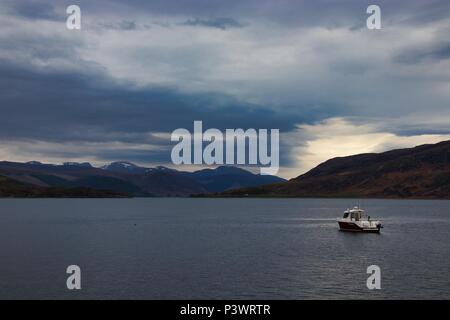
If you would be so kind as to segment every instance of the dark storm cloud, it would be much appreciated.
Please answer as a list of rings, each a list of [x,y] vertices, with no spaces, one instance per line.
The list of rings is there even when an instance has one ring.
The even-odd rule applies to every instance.
[[[123,20],[115,23],[102,23],[100,24],[103,28],[107,29],[118,30],[133,30],[137,29],[137,25],[135,21],[127,20]]]
[[[28,1],[6,0],[3,4],[8,8],[9,13],[29,19],[58,20],[62,20],[65,16],[65,11],[58,14],[55,10],[54,6],[48,1]]]
[[[419,127],[412,126],[412,127],[405,126],[405,127],[398,128],[394,133],[400,136],[408,136],[429,135],[449,135],[450,133],[450,129],[447,127],[441,126],[443,127],[432,128],[428,128],[426,129]]]
[[[394,59],[397,62],[407,64],[416,64],[428,60],[441,60],[450,59],[450,42],[443,42],[441,43],[430,44],[429,46],[420,48],[411,48],[404,52],[396,56]]]
[[[168,138],[152,135],[151,132],[164,132],[169,133],[178,128],[185,128],[192,132],[194,120],[202,120],[204,129],[217,128],[224,130],[228,128],[278,128],[282,133],[291,131],[298,122],[312,121],[317,115],[290,114],[240,102],[230,97],[218,94],[183,94],[167,88],[139,89],[132,89],[116,84],[105,76],[98,73],[94,76],[85,74],[63,73],[45,73],[29,70],[0,61],[0,87],[3,93],[0,97],[2,117],[0,117],[0,141],[30,140],[61,143],[100,143],[117,142],[133,144],[150,144],[158,147],[158,150],[130,149],[125,147],[89,149],[87,156],[103,161],[127,160],[144,163],[170,163],[170,150],[173,144]],[[51,148],[42,151],[48,156],[70,159],[79,156],[79,151],[69,148]],[[281,141],[281,151],[280,162],[284,165],[291,164],[288,147]]]
[[[225,18],[205,19],[201,19],[197,18],[195,19],[190,19],[182,23],[182,25],[193,26],[202,26],[216,28],[224,30],[228,28],[239,28],[244,26],[237,21],[231,18]]]
[[[276,25],[280,35],[298,31],[299,42],[303,35],[297,27],[348,28],[353,36],[365,32],[366,8],[372,1],[227,0],[199,0],[169,1],[120,0],[76,1],[82,7],[82,17],[88,21],[82,33],[65,33],[65,7],[74,3],[70,1],[3,1],[0,6],[19,21],[49,20],[61,22],[61,28],[54,32],[46,21],[39,21],[44,29],[31,32],[28,22],[16,35],[10,30],[0,33],[0,142],[21,140],[63,143],[98,143],[149,144],[159,147],[154,150],[131,149],[126,146],[93,149],[85,156],[103,160],[128,160],[140,162],[169,162],[171,141],[154,133],[169,133],[178,128],[193,129],[193,120],[202,120],[205,128],[279,128],[282,134],[292,132],[299,123],[312,123],[335,116],[346,117],[358,112],[365,116],[371,109],[359,104],[371,99],[355,99],[364,89],[389,87],[390,96],[384,98],[383,91],[370,97],[380,97],[380,114],[404,114],[410,110],[385,106],[400,96],[399,92],[421,92],[420,85],[402,88],[401,84],[385,81],[381,83],[365,82],[373,67],[369,61],[352,59],[358,56],[358,44],[347,44],[348,48],[327,54],[325,58],[336,57],[336,61],[323,60],[324,69],[316,73],[313,66],[297,70],[299,74],[303,72],[307,80],[303,83],[286,71],[294,71],[276,59],[286,53],[287,59],[299,59],[282,50],[292,44],[265,38],[267,30],[259,27]],[[260,56],[255,54],[255,60],[261,59],[263,68],[242,68],[242,73],[261,72],[262,80],[242,76],[240,68],[234,68],[233,59],[236,51],[231,40],[229,47],[216,48],[218,43],[211,42],[211,46],[201,46],[211,40],[205,35],[189,44],[171,47],[170,36],[157,39],[158,34],[143,34],[141,27],[153,24],[177,26],[175,33],[180,29],[208,34],[200,28],[230,29],[251,26],[238,31],[249,38],[238,39],[264,53]],[[391,26],[414,27],[448,18],[450,1],[383,1],[376,2],[382,9],[383,32]],[[392,58],[396,63],[411,64],[444,60],[450,58],[450,43],[443,38],[439,43],[432,39],[427,47],[414,47]],[[217,81],[217,89],[228,93],[226,86],[234,80],[234,75],[255,92],[268,93],[256,104],[218,92],[211,92],[205,83]],[[169,80],[173,87],[137,87],[133,80],[134,70],[141,75]],[[296,165],[290,156],[293,146],[301,146],[302,140],[288,145],[281,138],[281,165]],[[77,149],[52,147],[46,154],[70,159],[79,156]],[[191,80],[207,87],[202,93],[186,93],[176,89]],[[434,133],[422,126],[400,127],[386,130],[405,134]],[[111,67],[121,63],[125,66],[139,60],[140,65],[129,73]],[[102,48],[96,46],[95,41],[101,42],[103,34],[111,34]],[[279,103],[275,97],[280,93],[294,98]],[[269,78],[277,74],[277,62],[281,66],[280,77],[271,83]],[[340,92],[355,84],[355,88],[339,100]],[[224,68],[209,76],[210,69],[223,64]],[[154,62],[154,69],[138,68]],[[427,95],[430,91],[424,90],[424,98],[436,105]],[[132,52],[129,56],[116,53],[121,50]],[[323,50],[317,50],[317,60],[322,59]],[[102,27],[110,32],[88,27],[93,25]],[[313,89],[307,87],[307,82],[316,83]],[[356,100],[357,109],[348,107]],[[227,74],[227,67],[237,74]],[[227,36],[229,32],[219,32],[221,36]],[[409,105],[405,99],[399,106]],[[376,43],[378,34],[372,33]],[[97,32],[100,36],[88,38]],[[383,65],[374,65],[382,71]],[[153,45],[146,46],[151,39]]]
[[[125,16],[137,13],[190,16],[193,20],[198,19],[206,22],[213,17],[229,17],[238,21],[249,19],[270,20],[282,24],[300,26],[325,26],[329,28],[346,26],[350,28],[356,28],[364,24],[367,17],[366,8],[372,4],[378,4],[382,9],[383,20],[387,23],[418,25],[447,18],[450,7],[450,2],[446,0],[419,0],[415,1],[405,0],[379,0],[374,3],[372,0],[344,0],[340,1],[320,0],[311,1],[291,0],[276,1],[272,0],[248,0],[244,1],[238,0],[188,0],[178,1],[156,0],[130,0],[126,1],[116,0],[100,0],[94,1],[82,0],[78,3],[90,12],[101,15],[119,11]]]
[[[413,25],[419,25],[439,21],[444,19],[448,19],[450,11],[450,1],[444,0],[440,0],[436,1],[417,1],[418,5],[416,10],[410,10],[414,13],[403,22]],[[405,3],[405,10],[407,7]]]
[[[97,160],[106,162],[119,161],[129,161],[138,163],[171,164],[171,146],[167,146],[167,148],[160,150],[140,150],[120,149],[120,148],[112,150],[97,150],[92,154]]]
[[[171,132],[178,128],[186,128],[192,130],[193,120],[203,120],[205,128],[212,127],[221,129],[228,128],[279,128],[284,131],[291,130],[302,117],[286,113],[276,112],[271,109],[240,102],[228,96],[217,94],[182,94],[172,89],[162,88],[134,89],[115,83],[97,71],[95,75],[58,72],[48,73],[27,69],[2,61],[0,61],[0,86],[4,93],[0,97],[0,103],[4,116],[0,118],[0,136],[4,138],[31,138],[52,141],[78,140],[87,141],[120,141],[149,142],[146,133],[151,132]]]
[[[185,22],[189,24],[221,28],[241,26],[240,19],[249,20],[255,19],[264,20],[270,20],[282,24],[300,26],[324,26],[330,28],[341,27],[345,26],[353,30],[365,25],[365,21],[367,17],[366,9],[369,5],[374,4],[372,0],[348,0],[338,1],[322,0],[310,1],[288,0],[279,1],[269,0],[226,0],[188,0],[178,1],[156,0],[130,0],[126,1],[116,0],[79,0],[76,4],[80,5],[84,14],[91,16],[99,16],[111,14],[120,14],[124,20],[130,22],[133,16],[137,14],[146,14],[150,15],[159,14],[170,16],[175,15],[192,17]],[[375,3],[381,7],[382,11],[383,21],[388,24],[399,24],[418,25],[448,18],[448,13],[450,9],[450,0],[413,1],[401,0],[396,1],[386,0],[380,0]],[[21,0],[9,0],[3,4],[14,14],[30,19],[42,19],[57,20],[66,18],[65,8],[74,2],[67,0],[60,1],[44,0],[27,1]]]

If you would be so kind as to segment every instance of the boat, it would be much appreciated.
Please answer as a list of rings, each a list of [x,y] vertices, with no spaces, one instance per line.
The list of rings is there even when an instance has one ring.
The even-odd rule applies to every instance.
[[[352,209],[347,209],[344,213],[343,217],[337,220],[339,227],[341,231],[358,232],[375,233],[379,233],[382,226],[381,222],[378,220],[371,220],[370,216],[366,216],[364,210],[356,206]]]

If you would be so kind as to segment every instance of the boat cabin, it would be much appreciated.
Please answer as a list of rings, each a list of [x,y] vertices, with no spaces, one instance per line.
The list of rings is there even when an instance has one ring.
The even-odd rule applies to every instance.
[[[347,209],[344,213],[343,219],[349,219],[353,221],[359,221],[363,219],[364,215],[364,210],[357,208],[359,207],[355,207],[352,209]]]

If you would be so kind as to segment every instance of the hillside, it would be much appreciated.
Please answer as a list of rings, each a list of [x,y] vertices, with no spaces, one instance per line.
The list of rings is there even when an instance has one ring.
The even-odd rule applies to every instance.
[[[26,184],[0,175],[0,197],[9,197],[32,198],[42,197],[55,198],[107,198],[126,197],[127,194],[106,190],[100,190],[82,187],[71,188],[51,187],[43,187]]]
[[[450,140],[435,144],[423,145],[412,148],[394,150],[382,153],[373,153],[334,158],[323,163],[306,173],[286,182],[257,187],[234,190],[215,195],[222,196],[317,197],[362,197],[450,199]]]

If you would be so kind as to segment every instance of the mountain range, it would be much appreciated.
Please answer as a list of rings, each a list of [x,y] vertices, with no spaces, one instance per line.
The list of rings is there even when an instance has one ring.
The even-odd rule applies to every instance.
[[[247,196],[274,197],[362,197],[385,198],[414,198],[437,199],[450,199],[450,141],[444,141],[439,143],[423,145],[412,148],[394,150],[382,153],[369,153],[331,159],[321,164],[304,174],[285,182],[249,188],[237,189],[215,194],[215,196],[232,196],[236,197]]]
[[[237,167],[225,166],[191,172],[180,171],[161,166],[153,168],[142,167],[126,161],[114,162],[99,168],[93,166],[89,163],[67,162],[61,165],[46,164],[35,161],[24,163],[0,161],[0,197],[91,197],[168,196],[271,197],[354,197],[401,198],[450,199],[450,141],[444,141],[439,143],[423,145],[412,148],[393,150],[381,153],[368,153],[330,159],[322,163],[308,172],[288,181],[275,176],[262,176]]]
[[[180,171],[161,166],[154,168],[141,167],[126,161],[116,162],[97,168],[88,163],[67,162],[61,165],[47,164],[34,161],[24,163],[1,161],[0,166],[0,196],[35,197],[43,196],[58,197],[85,197],[160,196],[185,196],[215,192],[221,192],[235,188],[240,188],[285,181],[284,179],[274,176],[262,176],[237,167],[222,166],[214,169],[205,169],[193,172]]]

